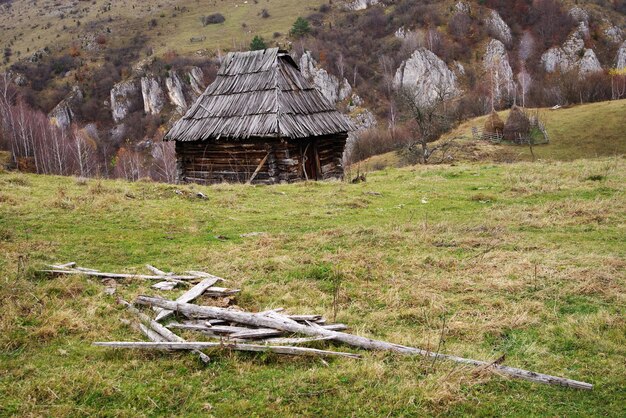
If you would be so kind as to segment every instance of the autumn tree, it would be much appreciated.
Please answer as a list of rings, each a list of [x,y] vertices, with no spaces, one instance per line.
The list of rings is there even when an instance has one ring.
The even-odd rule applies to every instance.
[[[448,142],[434,146],[430,145],[440,139],[441,135],[450,130],[455,121],[452,104],[453,92],[441,85],[436,87],[436,95],[431,98],[426,98],[419,94],[412,88],[405,87],[400,89],[397,94],[406,123],[407,127],[411,130],[413,137],[403,151],[410,159],[426,165],[435,151],[441,150],[451,146]]]

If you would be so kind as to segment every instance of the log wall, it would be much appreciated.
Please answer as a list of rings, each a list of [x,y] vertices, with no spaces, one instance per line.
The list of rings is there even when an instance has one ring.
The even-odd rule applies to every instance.
[[[255,184],[272,184],[305,180],[303,156],[308,144],[315,152],[307,155],[314,155],[316,171],[314,179],[323,180],[343,177],[342,160],[347,134],[296,140],[283,140],[251,139],[244,142],[235,142],[193,141],[176,143],[178,178],[180,182],[194,182],[204,184],[227,182],[247,182],[256,170],[261,162],[267,158],[251,182]]]

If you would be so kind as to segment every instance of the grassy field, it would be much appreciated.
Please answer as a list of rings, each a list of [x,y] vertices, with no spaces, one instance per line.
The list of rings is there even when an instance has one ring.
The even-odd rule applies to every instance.
[[[536,158],[551,160],[572,160],[583,158],[618,155],[626,153],[626,100],[618,100],[579,105],[556,110],[544,109],[529,110],[531,114],[538,112],[540,119],[544,122],[550,138],[550,144],[536,146],[533,150]],[[467,141],[472,139],[471,127],[477,127],[481,130],[487,117],[483,116],[464,123],[442,139],[457,138]],[[528,147],[509,145],[498,145],[503,154],[509,154],[523,160],[531,160],[531,154]],[[504,122],[508,116],[508,111],[498,112]]]
[[[623,416],[626,412],[626,240],[626,160],[622,157],[575,161],[417,167],[371,172],[366,183],[306,183],[261,187],[237,185],[183,186],[0,173],[0,371],[0,415],[100,415],[331,416],[482,415]],[[506,353],[505,364],[594,383],[594,391],[585,392],[516,381],[443,362],[378,353],[364,353],[364,360],[332,360],[327,367],[320,360],[214,352],[212,363],[204,368],[193,355],[182,353],[149,353],[116,351],[90,346],[96,340],[142,340],[141,336],[119,320],[128,316],[115,300],[118,295],[130,301],[138,294],[174,295],[151,289],[138,280],[119,285],[116,296],[107,295],[99,281],[81,277],[45,278],[34,271],[45,263],[70,261],[105,270],[141,271],[146,262],[172,271],[205,270],[229,279],[228,286],[244,289],[236,304],[250,311],[282,306],[292,313],[322,313],[332,318],[334,288],[339,286],[336,320],[349,324],[357,334],[434,349],[440,344],[442,352],[491,361]],[[266,233],[246,239],[239,235],[251,232]],[[203,191],[209,199],[196,199],[194,191]]]
[[[533,147],[535,159],[568,161],[576,159],[620,155],[626,153],[626,100],[618,100],[574,106],[557,110],[541,109],[530,110],[531,115],[537,113],[544,122],[550,137],[550,143]],[[483,116],[465,122],[443,137],[442,141],[454,140],[461,146],[450,153],[456,161],[489,161],[504,162],[532,160],[532,154],[527,146],[501,144],[497,145],[472,138],[472,127],[482,128],[487,116]],[[402,166],[402,161],[394,151],[376,156],[362,162],[359,166],[361,170],[369,171],[391,166]],[[508,116],[508,111],[498,112],[504,122]]]

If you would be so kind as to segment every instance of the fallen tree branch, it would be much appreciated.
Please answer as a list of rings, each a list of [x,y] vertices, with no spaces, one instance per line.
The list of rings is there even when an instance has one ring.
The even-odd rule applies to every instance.
[[[280,346],[213,342],[94,342],[93,345],[98,346],[118,348],[144,349],[161,350],[199,350],[209,348],[222,348],[243,351],[266,352],[268,351],[280,354],[318,356],[334,356],[360,359],[361,355],[350,353],[315,349],[302,347]]]
[[[175,334],[164,326],[153,320],[145,314],[140,311],[129,303],[119,298],[119,303],[123,305],[132,313],[140,319],[144,324],[149,326],[152,330],[161,336],[166,342],[186,342],[184,339]],[[192,350],[194,354],[197,354],[202,362],[206,364],[210,362],[210,357],[198,350]],[[157,337],[141,329],[150,339],[156,339]]]
[[[138,296],[136,303],[144,305],[155,306],[181,312],[188,316],[199,315],[255,326],[269,328],[312,336],[326,336],[332,339],[352,346],[370,350],[388,351],[408,355],[417,355],[440,358],[463,364],[467,364],[475,366],[489,366],[489,362],[432,352],[418,348],[405,346],[345,333],[329,330],[319,326],[310,326],[299,324],[292,320],[279,318],[279,314],[269,315],[258,315],[253,313],[241,312],[215,307],[201,306],[190,304],[174,302],[147,296]],[[557,385],[580,389],[591,390],[593,385],[583,382],[496,364],[488,369],[520,379],[546,384]]]

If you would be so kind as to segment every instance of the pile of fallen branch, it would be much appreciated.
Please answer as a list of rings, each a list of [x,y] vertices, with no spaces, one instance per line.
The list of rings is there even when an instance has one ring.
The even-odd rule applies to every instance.
[[[178,284],[182,281],[194,281],[198,282],[175,300],[139,295],[134,304],[152,307],[156,314],[154,319],[127,302],[121,301],[141,322],[135,325],[151,342],[95,342],[94,345],[108,347],[159,350],[189,350],[197,354],[204,363],[211,359],[201,350],[218,348],[245,351],[273,352],[280,354],[318,356],[338,356],[352,358],[361,358],[358,354],[309,348],[298,346],[312,341],[331,340],[359,349],[385,351],[408,355],[419,355],[474,366],[486,371],[490,371],[534,382],[590,390],[593,386],[587,383],[506,366],[497,361],[493,362],[480,361],[372,339],[344,332],[348,328],[343,324],[327,324],[322,315],[289,315],[281,308],[255,313],[229,308],[197,305],[190,303],[202,295],[216,296],[233,295],[240,290],[213,286],[222,278],[198,271],[189,271],[184,275],[176,275],[148,266],[153,275],[140,275],[107,273],[76,267],[74,263],[52,266],[51,272],[57,274],[83,274],[106,278],[138,278]],[[173,328],[201,333],[205,338],[217,340],[188,342],[173,332]],[[175,314],[178,320],[165,325],[161,323]]]

